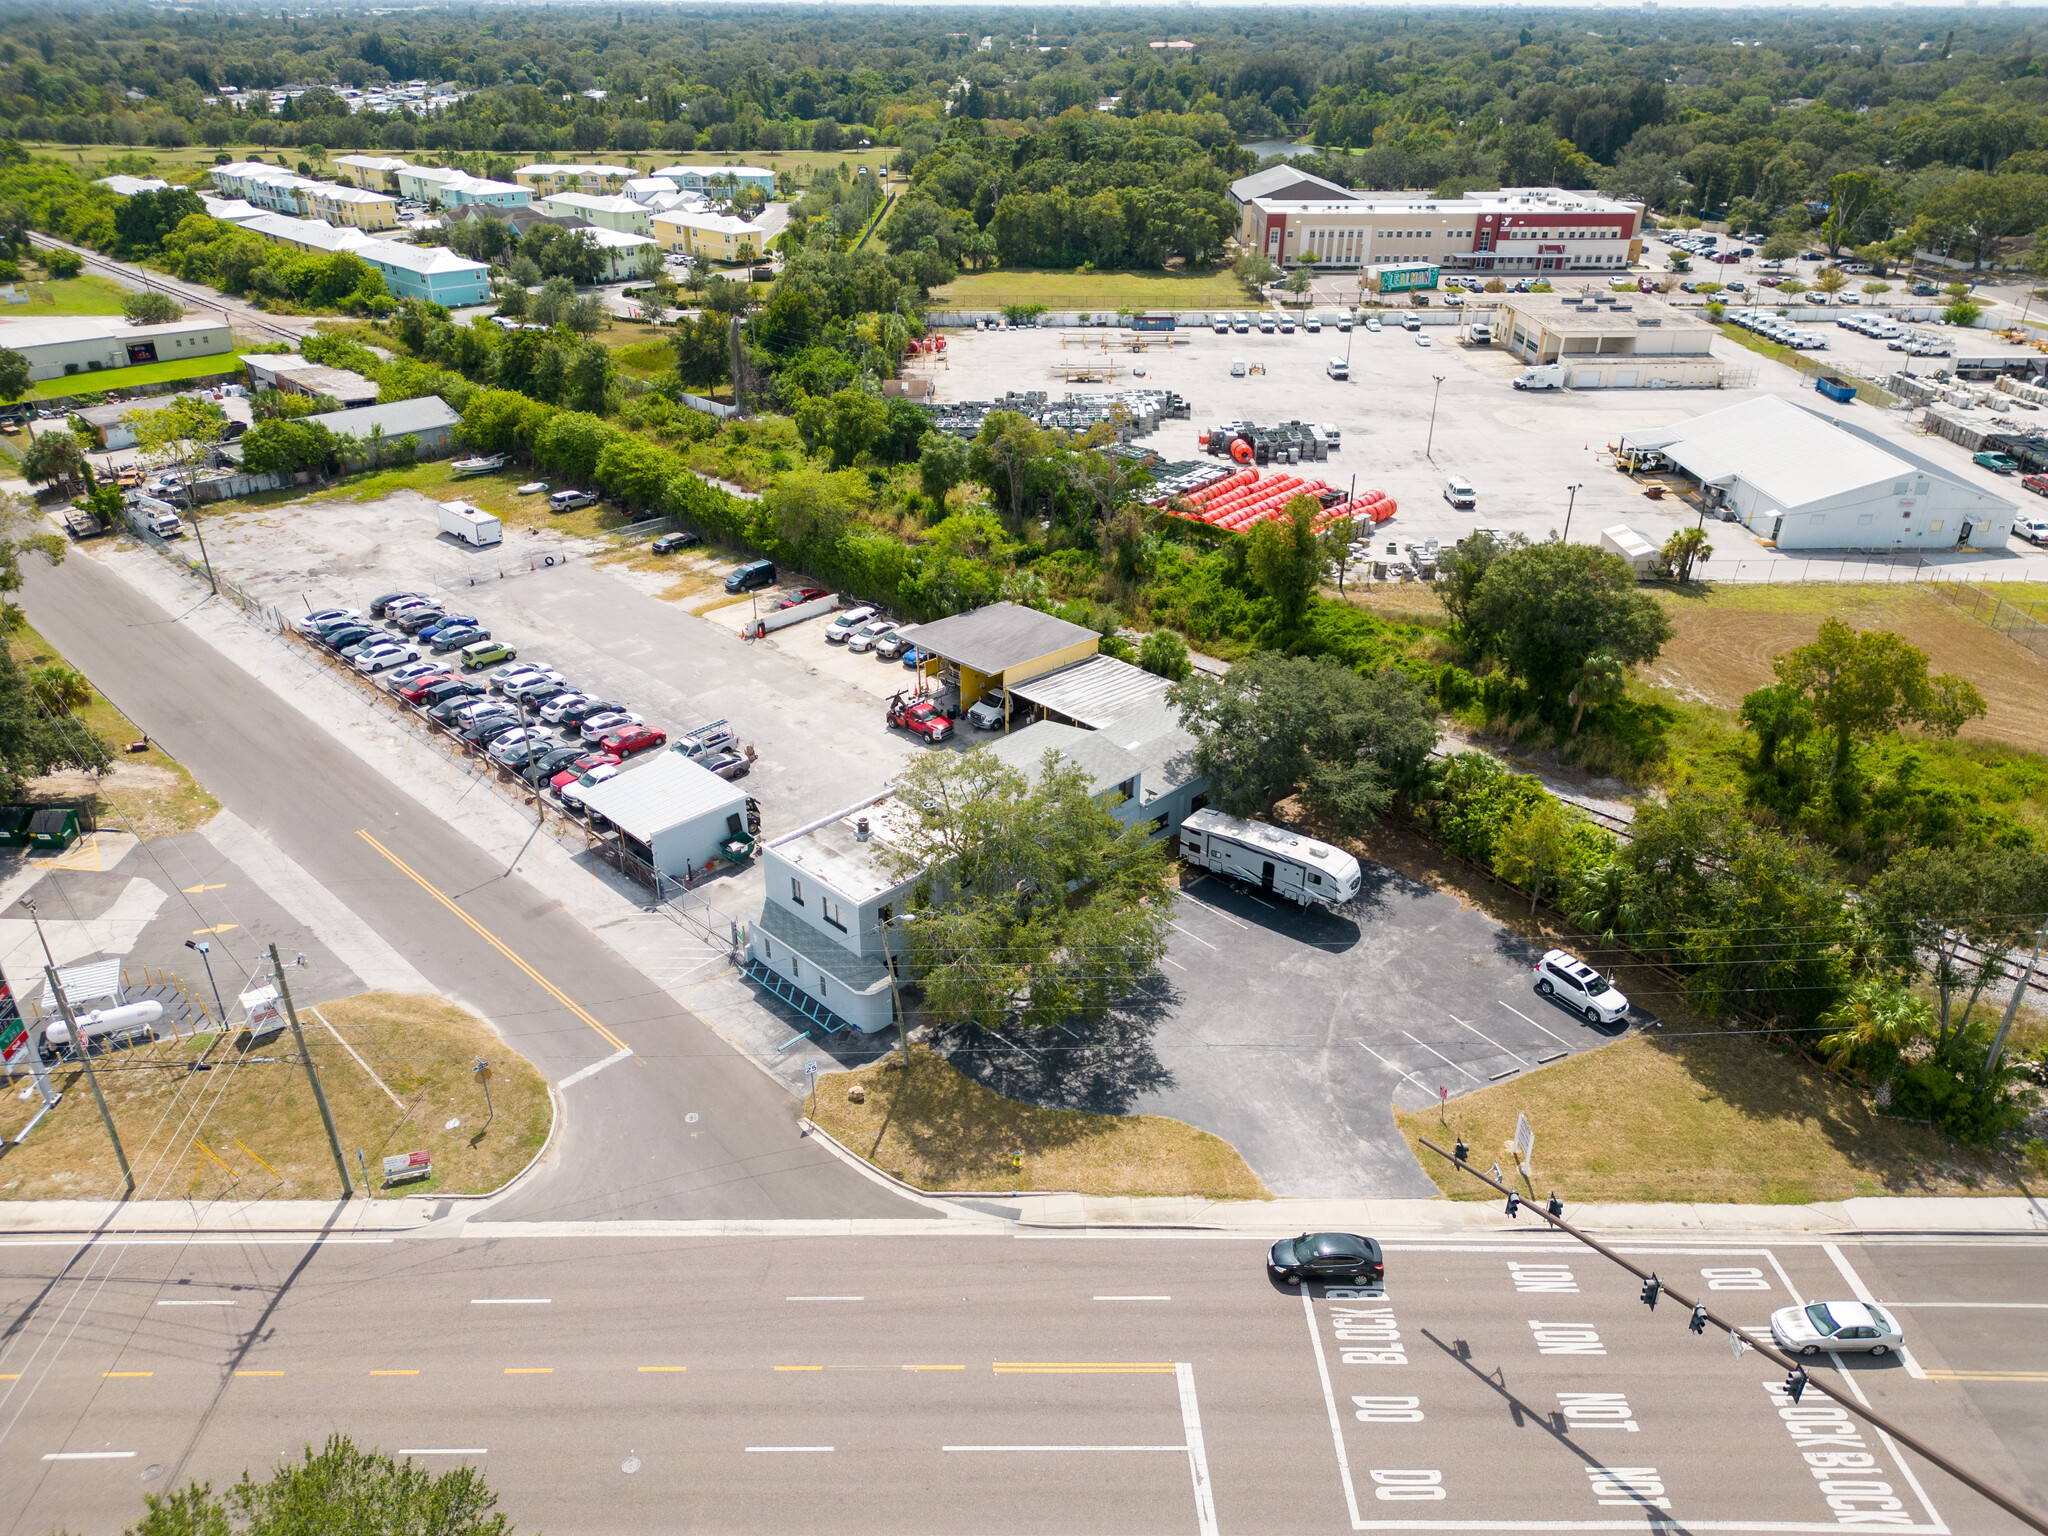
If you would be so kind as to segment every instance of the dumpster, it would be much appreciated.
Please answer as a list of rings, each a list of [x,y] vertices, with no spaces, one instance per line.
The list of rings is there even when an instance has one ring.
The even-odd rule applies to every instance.
[[[1845,404],[1852,403],[1856,393],[1854,385],[1838,377],[1830,376],[1821,376],[1816,379],[1815,389],[1820,393],[1834,401]]]
[[[34,813],[34,807],[14,805],[0,808],[0,847],[23,847],[28,845],[29,835],[29,823]]]
[[[51,808],[35,811],[29,820],[27,845],[39,851],[62,851],[72,846],[80,836],[79,816],[75,809],[68,808]]]

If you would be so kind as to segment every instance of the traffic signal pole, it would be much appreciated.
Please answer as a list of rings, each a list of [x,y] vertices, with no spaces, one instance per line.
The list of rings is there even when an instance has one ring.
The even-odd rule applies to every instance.
[[[1506,1197],[1510,1216],[1523,1207],[1644,1282],[1642,1299],[1653,1308],[1659,1291],[1690,1311],[1693,1331],[1700,1332],[1707,1323],[1746,1343],[1767,1360],[1787,1369],[1787,1395],[1813,1390],[1913,1452],[2043,1536],[2048,1536],[2048,1519],[1993,1488],[1911,1434],[1843,1394],[1809,1378],[1802,1364],[1769,1345],[1755,1342],[1735,1326],[1706,1307],[1563,1219],[1554,1196],[1549,1208],[1520,1198],[1519,1193],[1469,1164],[1461,1142],[1456,1156],[1419,1137],[1418,1143]]]

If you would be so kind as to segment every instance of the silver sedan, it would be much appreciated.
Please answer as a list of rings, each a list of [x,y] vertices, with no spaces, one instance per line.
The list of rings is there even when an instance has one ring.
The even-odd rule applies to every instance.
[[[1885,1355],[1902,1346],[1902,1334],[1896,1320],[1876,1305],[1857,1301],[1830,1301],[1780,1309],[1771,1316],[1770,1329],[1774,1341],[1787,1352],[1808,1356],[1826,1352],[1865,1352],[1875,1357]]]

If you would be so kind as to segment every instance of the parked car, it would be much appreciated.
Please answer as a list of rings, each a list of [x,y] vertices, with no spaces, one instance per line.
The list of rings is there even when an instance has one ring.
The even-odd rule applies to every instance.
[[[701,766],[721,778],[730,781],[746,774],[750,768],[750,760],[740,752],[729,750],[720,750],[699,760]]]
[[[1562,949],[1551,949],[1534,966],[1535,990],[1544,997],[1554,999],[1596,1024],[1621,1023],[1627,1016],[1629,1005],[1626,997],[1593,967]]]
[[[475,671],[484,667],[516,659],[516,649],[503,641],[486,639],[464,647],[460,653],[462,658],[461,665],[465,671]]]
[[[615,754],[622,759],[665,745],[668,739],[665,731],[645,726],[636,726],[612,731],[603,737],[601,745],[605,751]]]
[[[728,575],[724,583],[727,593],[732,594],[762,589],[773,585],[776,578],[776,568],[771,560],[758,560],[741,565]]]
[[[544,720],[546,708],[562,701],[582,698],[583,694],[556,686],[553,690],[525,696],[521,701],[522,707],[535,716]]]
[[[904,729],[934,743],[949,739],[953,733],[953,722],[928,699],[900,693],[890,700],[886,713],[887,722],[891,727]]]
[[[544,670],[535,662],[516,662],[498,668],[491,673],[487,682],[492,691],[500,691],[508,684],[531,674],[536,674]]]
[[[454,691],[445,686],[452,683],[465,690],[468,686],[443,669],[438,669],[433,673],[426,675],[400,686],[396,691],[407,702],[416,706],[437,701],[442,698],[453,697]],[[442,690],[438,697],[430,697],[436,690]]]
[[[584,702],[578,703],[560,711],[557,723],[566,728],[578,728],[589,719],[599,715],[625,712],[626,706],[622,701],[611,701],[589,696]]]
[[[394,627],[406,635],[415,636],[445,620],[448,616],[443,610],[430,606],[425,608],[410,611],[394,621]]]
[[[558,792],[566,786],[573,783],[583,775],[601,766],[617,767],[619,760],[607,753],[584,750],[569,749],[577,753],[572,761],[556,773],[549,785]]]
[[[599,763],[574,779],[558,788],[558,797],[567,804],[580,806],[586,793],[592,788],[616,776],[621,770],[617,762]]]
[[[397,693],[417,682],[425,679],[447,675],[444,668],[434,662],[416,660],[393,669],[384,679],[384,685],[392,692]]]
[[[876,656],[883,659],[895,659],[912,647],[907,635],[899,628],[877,638],[873,646]]]
[[[2008,456],[1994,451],[1985,450],[1973,454],[1973,462],[1997,474],[2006,475],[2015,473],[2019,467],[2018,463]]]
[[[1268,1255],[1269,1274],[1287,1284],[1296,1286],[1308,1280],[1358,1284],[1382,1284],[1385,1276],[1384,1258],[1379,1244],[1371,1238],[1347,1233],[1304,1233],[1297,1237],[1281,1239],[1273,1244]]]
[[[2021,514],[2014,519],[2013,532],[2019,537],[2039,546],[2048,546],[2048,517]],[[2046,476],[2035,476],[2028,479],[2048,480]],[[2048,495],[2048,489],[2040,489],[2036,493]]]
[[[686,531],[668,533],[655,538],[650,545],[651,554],[664,555],[700,545],[703,541],[700,535]]]
[[[825,626],[824,637],[828,643],[844,643],[863,625],[876,617],[877,609],[870,605],[862,605],[839,613]]]
[[[518,714],[507,716],[478,716],[469,721],[459,733],[468,744],[480,749],[486,749],[496,741],[507,734],[525,729]]]
[[[430,715],[436,709],[479,697],[483,691],[480,686],[468,680],[452,676],[438,680],[427,680],[418,686],[416,698],[412,689],[408,689],[405,696],[415,705],[428,711]]]
[[[418,653],[395,642],[385,641],[364,647],[353,657],[352,664],[357,670],[369,674],[374,674],[418,659]]]
[[[1383,328],[1381,321],[1377,316],[1369,316],[1364,323],[1364,329],[1369,333],[1379,333]]]
[[[582,748],[552,744],[546,750],[533,754],[522,767],[522,777],[535,784],[547,783],[559,772],[583,755]]]
[[[315,611],[295,621],[294,627],[302,634],[311,635],[338,622],[359,620],[361,616],[357,610],[345,608],[328,608]]]
[[[579,726],[579,733],[584,741],[595,744],[601,743],[605,736],[629,726],[636,726],[644,723],[641,717],[629,711],[613,710],[590,716]]]
[[[1469,482],[1458,476],[1453,476],[1445,480],[1442,493],[1445,500],[1455,509],[1469,509],[1476,506],[1476,492]]]
[[[395,591],[381,595],[372,601],[369,608],[369,615],[373,618],[384,618],[390,605],[401,600],[421,598],[425,594],[409,591]]]
[[[1903,1340],[1901,1326],[1878,1304],[1854,1301],[1828,1301],[1779,1309],[1770,1316],[1770,1332],[1775,1343],[1788,1352],[1810,1357],[1823,1352],[1863,1352],[1879,1358],[1901,1347]]]
[[[1418,317],[1412,314],[1405,314],[1400,317],[1400,324],[1402,329],[1412,332],[1420,332],[1421,324]]]
[[[918,669],[931,659],[931,653],[925,652],[914,645],[904,651],[901,660],[904,667],[910,669]]]
[[[784,610],[826,597],[830,595],[825,589],[806,586],[784,597],[777,605],[778,609]]]
[[[559,672],[543,669],[508,682],[500,689],[506,697],[517,700],[532,700],[536,702],[551,698],[562,691],[566,680]]]
[[[432,643],[449,630],[465,627],[481,628],[481,621],[475,615],[445,615],[420,629],[417,633],[422,642]]]
[[[965,712],[968,723],[978,730],[991,730],[1000,728],[1006,722],[1007,696],[1003,689],[996,688],[988,691]]]
[[[864,653],[872,649],[876,642],[900,627],[895,621],[886,619],[874,619],[856,629],[845,641],[850,653]]]
[[[571,489],[556,492],[550,495],[548,505],[551,513],[561,514],[596,504],[598,499],[594,494],[584,491]]]
[[[490,632],[480,625],[459,625],[440,629],[430,644],[432,654],[443,655],[463,649],[470,645],[490,638]]]
[[[543,745],[551,747],[555,744],[545,731],[529,726],[520,726],[495,738],[489,745],[489,756],[510,766],[518,766],[533,747]]]
[[[584,704],[596,705],[599,701],[594,695],[577,692],[568,692],[551,699],[542,705],[539,711],[541,718],[549,724],[562,724],[571,711]]]
[[[320,638],[329,650],[339,653],[367,639],[384,640],[384,636],[378,631],[367,626],[358,624],[346,624],[331,628],[323,632]]]
[[[432,600],[424,597],[409,597],[398,600],[387,606],[385,613],[386,620],[395,623],[408,614],[437,607]]]
[[[2039,473],[2025,476],[2020,483],[2024,488],[2037,495],[2048,496],[2048,474]]]
[[[1429,348],[1433,346],[1432,338],[1428,334],[1418,332],[1415,336],[1415,344],[1422,348]]]

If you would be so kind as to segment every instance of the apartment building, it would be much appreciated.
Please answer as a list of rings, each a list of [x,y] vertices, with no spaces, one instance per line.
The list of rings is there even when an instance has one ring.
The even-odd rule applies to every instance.
[[[668,180],[677,190],[700,193],[737,187],[754,187],[772,198],[775,190],[775,172],[771,169],[747,166],[696,166],[676,165],[652,172],[651,176]]]
[[[1258,177],[1242,179],[1232,191],[1249,193],[1241,202],[1240,244],[1284,266],[1309,265],[1321,270],[1351,270],[1407,262],[1431,262],[1447,273],[1530,276],[1553,273],[1622,271],[1641,255],[1641,205],[1592,194],[1551,188],[1512,188],[1443,200],[1410,193],[1393,195],[1351,192],[1296,172],[1290,182],[1261,192]]]
[[[667,250],[712,260],[731,262],[739,260],[742,247],[750,247],[757,257],[765,252],[768,233],[762,226],[728,215],[674,211],[652,215],[650,222],[651,235]]]
[[[403,157],[352,154],[335,157],[332,163],[338,172],[353,184],[367,190],[398,192],[397,173],[409,166]]]
[[[565,191],[615,193],[621,190],[626,182],[637,177],[638,173],[629,167],[599,164],[580,165],[571,164],[537,163],[518,168],[514,173],[515,180],[537,197]]]
[[[555,216],[580,218],[596,227],[640,235],[650,235],[650,214],[645,206],[624,195],[602,195],[579,192],[552,193],[537,203],[542,211]]]
[[[488,265],[465,258],[442,246],[420,247],[372,237],[353,227],[338,227],[318,219],[298,219],[266,213],[245,223],[243,227],[274,241],[307,251],[346,252],[357,256],[380,272],[391,295],[400,298],[416,297],[451,308],[485,302],[490,296]]]
[[[262,210],[295,217],[310,216],[338,225],[368,231],[396,228],[396,201],[392,197],[349,184],[328,183],[293,174],[283,168],[258,162],[239,162],[213,168],[212,177],[216,190],[228,198],[242,200]]]

